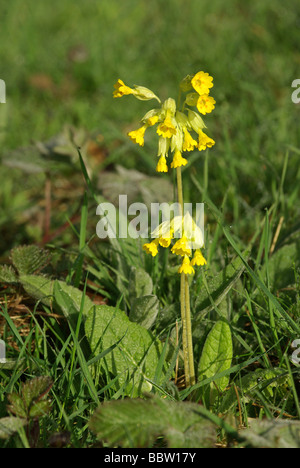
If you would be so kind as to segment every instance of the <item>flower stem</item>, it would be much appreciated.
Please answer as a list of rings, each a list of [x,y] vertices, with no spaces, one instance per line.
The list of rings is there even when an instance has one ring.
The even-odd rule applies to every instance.
[[[188,276],[184,274],[185,278],[185,305],[186,327],[186,332],[188,351],[189,369],[190,385],[194,385],[196,383],[195,376],[194,362],[193,349],[192,334],[191,319],[190,302],[189,285],[188,280]]]
[[[181,309],[182,331],[182,344],[183,348],[184,370],[186,387],[190,387],[190,382],[189,359],[189,350],[187,336],[187,323],[186,316],[185,285],[185,274],[181,272],[181,278],[180,297]]]
[[[181,273],[180,299],[181,305],[182,333],[184,367],[186,387],[188,387],[195,384],[195,378],[194,363],[193,350],[192,335],[191,318],[190,307],[189,288],[188,279],[186,273]],[[184,216],[183,193],[182,181],[181,166],[176,169],[177,173],[177,196],[181,211],[181,216]]]

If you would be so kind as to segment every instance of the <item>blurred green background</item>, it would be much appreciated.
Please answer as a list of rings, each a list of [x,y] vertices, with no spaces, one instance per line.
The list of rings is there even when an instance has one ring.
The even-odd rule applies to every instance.
[[[52,172],[45,164],[41,172],[27,169],[31,159],[30,145],[48,140],[62,131],[66,124],[102,136],[97,156],[104,168],[117,163],[128,168],[133,168],[155,176],[157,141],[148,139],[143,150],[127,140],[126,131],[137,127],[139,119],[154,105],[129,98],[112,99],[113,85],[119,77],[130,86],[136,83],[150,88],[163,99],[170,96],[177,97],[179,83],[185,75],[204,70],[214,77],[213,95],[217,103],[215,111],[204,119],[217,145],[209,151],[207,167],[203,153],[194,158],[193,173],[215,204],[220,205],[227,193],[226,212],[229,223],[234,223],[236,234],[247,240],[251,234],[251,225],[265,208],[271,206],[279,191],[287,152],[288,156],[281,207],[287,229],[299,220],[299,107],[291,101],[291,82],[300,76],[299,30],[300,26],[300,4],[297,0],[283,1],[191,0],[106,0],[37,2],[32,0],[11,0],[0,4],[0,78],[5,80],[7,89],[6,104],[0,104],[0,156],[2,160],[0,178],[0,257],[5,257],[10,248],[21,243],[41,241],[43,233],[42,222],[36,207],[43,209],[45,172]],[[64,166],[61,172],[63,182],[59,185],[59,168],[54,171],[55,179],[52,195],[57,198],[57,208],[52,219],[51,229],[57,229],[79,210],[82,178],[72,179],[77,166],[74,155],[69,173]],[[19,147],[24,154],[27,166],[8,164]],[[193,198],[193,187],[187,195]],[[64,189],[60,197],[57,192]]]

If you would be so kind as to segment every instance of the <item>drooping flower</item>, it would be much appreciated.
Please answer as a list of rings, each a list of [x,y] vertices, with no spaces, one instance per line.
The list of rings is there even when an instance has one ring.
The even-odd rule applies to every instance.
[[[137,99],[142,100],[147,100],[156,99],[159,103],[161,102],[159,98],[149,89],[145,87],[135,85],[134,88],[130,88],[129,86],[125,85],[123,81],[120,79],[118,79],[114,86],[115,90],[113,94],[114,99],[115,98],[119,98],[130,94],[134,95]]]
[[[215,143],[215,141],[209,137],[201,130],[200,129],[198,143],[198,147],[199,151],[205,150],[207,148],[211,148]]]
[[[193,138],[185,126],[183,129],[184,137],[182,150],[185,151],[193,151],[195,147],[199,146],[198,145],[197,141]]]
[[[157,172],[168,172],[168,168],[165,156],[161,156],[157,164],[156,169]]]
[[[136,130],[129,132],[128,135],[133,142],[139,144],[140,146],[144,146],[144,135],[147,128],[147,125],[143,125],[143,126]]]
[[[155,239],[149,243],[144,244],[143,247],[143,249],[147,252],[145,253],[151,254],[154,258],[158,253],[158,239]]]
[[[183,158],[181,152],[178,150],[176,150],[174,154],[173,160],[171,164],[171,168],[175,168],[179,167],[184,166],[188,163],[187,159]]]
[[[163,103],[162,108],[162,114],[163,118],[162,122],[158,125],[157,130],[158,135],[162,136],[165,138],[170,138],[174,135],[176,134],[176,118],[175,120],[176,104],[174,100],[175,99],[169,98]]]
[[[209,89],[213,87],[213,82],[212,84],[213,78],[208,73],[201,71],[197,73],[196,73],[192,79],[191,80],[191,84],[192,86],[199,95],[208,94],[209,94]]]
[[[134,94],[134,90],[126,85],[124,83],[121,79],[118,79],[117,83],[114,86],[115,90],[113,94],[113,97],[116,98],[123,97],[121,96],[127,95]]]
[[[191,262],[191,265],[195,265],[202,266],[207,264],[207,262],[202,253],[200,249],[196,249],[194,256]]]
[[[172,253],[178,255],[183,256],[187,255],[189,256],[191,255],[191,251],[190,244],[186,236],[184,234],[174,245],[171,250]]]
[[[191,264],[189,257],[186,255],[185,255],[181,266],[179,267],[178,272],[179,273],[189,274],[193,274],[196,272]]]
[[[142,100],[157,99],[161,106],[152,109],[147,112],[141,120],[141,127],[128,133],[129,138],[135,143],[144,147],[145,137],[145,133],[147,128],[155,126],[158,137],[158,160],[156,167],[156,172],[168,172],[168,162],[169,151],[173,156],[170,167],[176,169],[186,165],[188,161],[183,154],[185,152],[190,152],[197,149],[201,151],[207,148],[211,148],[215,143],[213,139],[209,137],[202,131],[206,126],[200,114],[204,115],[211,112],[215,106],[215,100],[209,94],[210,89],[213,85],[213,78],[206,72],[201,71],[193,75],[189,75],[180,83],[181,91],[185,93],[185,100],[181,111],[177,110],[176,103],[173,98],[168,98],[162,104],[159,99],[150,89],[140,86],[128,87],[120,78],[114,86],[114,97],[120,97],[131,94],[136,98]],[[192,110],[189,106],[194,106],[198,110]],[[197,137],[192,133],[196,131]]]
[[[216,103],[215,99],[207,94],[204,94],[200,96],[199,97],[196,105],[199,112],[204,115],[211,112],[215,107],[215,103]]]
[[[158,226],[151,234],[151,236],[156,238],[150,243],[148,243],[143,246],[144,250],[154,256],[158,253],[158,246],[165,248],[170,247],[173,239],[176,240],[171,249],[172,254],[184,257],[184,261],[180,268],[182,272],[194,273],[193,265],[205,265],[207,263],[201,253],[200,248],[203,247],[204,242],[202,230],[200,228],[195,222],[188,211],[184,216],[179,215],[168,221],[165,221]],[[195,253],[193,260],[190,262],[189,258],[192,254],[193,249]]]
[[[176,128],[173,123],[171,119],[167,116],[164,121],[159,124],[157,130],[157,134],[164,137],[165,138],[171,138],[173,134],[174,136],[176,133]]]

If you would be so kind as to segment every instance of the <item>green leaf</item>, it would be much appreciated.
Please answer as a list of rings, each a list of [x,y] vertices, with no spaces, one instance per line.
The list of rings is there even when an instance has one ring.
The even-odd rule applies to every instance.
[[[130,274],[129,281],[129,299],[131,303],[133,300],[142,296],[147,296],[152,294],[153,288],[153,283],[152,279],[148,273],[144,269],[140,268],[132,267]]]
[[[53,280],[43,276],[33,275],[23,275],[19,277],[24,288],[29,295],[37,300],[41,300],[42,303],[48,306],[52,305],[58,308],[64,314],[66,318],[70,318],[72,313],[79,313],[81,307],[83,292],[75,287],[68,285],[63,281]],[[86,315],[94,303],[85,295],[84,300],[83,314]],[[54,291],[54,287],[55,283],[57,287],[56,292],[55,300],[53,303]],[[60,292],[66,293],[62,299]]]
[[[34,403],[31,407],[29,411],[29,418],[40,418],[50,412],[51,408],[51,404],[52,404],[50,399],[46,399],[44,400],[38,401]]]
[[[158,314],[159,307],[159,303],[158,299],[156,295],[146,295],[148,296],[139,297],[134,300],[132,304],[129,316],[130,321],[135,322],[146,328],[146,329],[150,329],[154,323]]]
[[[161,399],[157,396],[147,399],[129,399],[104,402],[96,411],[89,422],[90,429],[96,434],[98,439],[106,441],[110,447],[118,445],[126,448],[133,447],[151,447],[158,436],[163,436],[169,448],[203,448],[212,447],[216,440],[216,433],[215,426],[209,421],[195,413],[199,407],[196,403],[176,402]]]
[[[300,448],[300,421],[274,420],[252,420],[250,424],[250,429],[243,430],[239,432],[239,435],[253,447],[256,448]]]
[[[16,432],[27,424],[26,420],[24,419],[12,416],[8,416],[0,419],[0,439],[8,439]]]
[[[28,246],[22,246],[14,248],[11,253],[12,262],[15,267],[20,275],[27,275],[35,273],[41,271],[48,264],[50,260],[49,256],[49,252],[34,245],[30,245]]]
[[[19,279],[23,287],[28,294],[35,299],[40,301],[47,306],[51,306],[53,301],[53,287],[54,281],[44,276],[32,275],[21,275]]]
[[[21,396],[16,393],[10,393],[7,398],[10,404],[10,405],[7,406],[8,411],[21,418],[26,418],[27,416],[27,409],[25,404]]]
[[[270,257],[268,261],[268,271],[270,286],[271,289],[274,290],[280,289],[286,287],[295,283],[295,277],[294,268],[299,266],[299,243],[295,243],[291,244],[285,245],[274,252]],[[262,270],[263,275],[266,271],[266,267],[265,266]]]
[[[11,266],[5,265],[0,265],[0,282],[7,283],[17,283],[18,281],[16,274],[14,270]]]
[[[223,320],[219,320],[213,327],[206,339],[203,349],[198,368],[198,381],[204,380],[230,368],[233,355],[233,350],[230,326]],[[229,383],[229,376],[224,376],[213,381],[203,391],[203,397],[206,402],[207,406],[212,405],[219,392],[223,392]]]
[[[119,376],[118,382],[119,386],[126,385],[125,393],[132,396],[136,396],[141,394],[145,391],[150,391],[152,386],[146,379],[153,380],[161,352],[161,344],[159,340],[155,339],[151,333],[143,327],[135,323],[130,322],[125,313],[112,307],[100,305],[90,310],[85,325],[86,334],[89,340],[92,351],[95,355],[100,353],[113,346],[117,341],[121,340],[120,344],[105,356],[105,361],[108,371],[115,376]],[[103,366],[104,362],[100,362],[100,366]]]
[[[42,417],[50,408],[50,400],[46,397],[51,388],[53,383],[51,378],[47,376],[42,376],[34,378],[23,384],[21,394],[14,393],[8,394],[8,400],[10,404],[7,410],[21,418]]]
[[[73,325],[82,307],[82,313],[84,317],[87,317],[89,311],[94,305],[92,301],[80,290],[72,286],[66,284],[65,282],[56,280],[54,284],[54,297],[56,306],[58,306],[64,315],[68,320],[73,320]]]
[[[51,388],[53,383],[51,378],[47,376],[40,376],[42,377],[37,377],[27,382],[23,385],[22,392],[22,397],[24,404],[28,411],[32,409],[30,408],[39,402],[39,401],[43,400]]]

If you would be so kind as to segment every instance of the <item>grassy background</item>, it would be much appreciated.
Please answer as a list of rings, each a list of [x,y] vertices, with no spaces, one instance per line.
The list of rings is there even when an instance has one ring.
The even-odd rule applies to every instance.
[[[95,183],[103,168],[114,169],[115,162],[129,169],[134,168],[150,176],[155,176],[157,144],[156,139],[147,138],[143,150],[127,140],[126,132],[137,127],[139,119],[154,105],[128,98],[113,100],[113,85],[119,77],[130,85],[139,84],[150,88],[163,99],[169,96],[177,97],[178,84],[185,75],[204,70],[214,77],[213,95],[217,102],[215,111],[204,119],[216,144],[209,152],[192,155],[193,165],[183,172],[186,200],[194,202],[206,201],[207,251],[210,273],[217,274],[235,254],[213,216],[212,202],[219,209],[223,227],[227,227],[240,248],[245,248],[255,233],[261,232],[255,244],[251,266],[298,321],[299,316],[299,186],[300,175],[299,162],[300,147],[298,121],[300,107],[291,101],[291,82],[299,76],[300,54],[297,46],[300,26],[300,5],[296,0],[290,0],[286,6],[280,0],[243,2],[236,0],[224,1],[192,0],[107,0],[35,2],[28,0],[11,0],[0,5],[0,78],[6,81],[7,103],[0,105],[0,260],[6,263],[11,247],[43,240],[45,172],[32,174],[7,165],[12,151],[45,141],[61,132],[66,124],[101,136],[99,155],[102,164],[90,172]],[[269,321],[275,306],[257,294],[256,285],[247,280],[243,283],[249,297],[241,290],[229,300],[228,317],[233,319],[237,341],[236,354],[254,356],[262,342],[266,348],[278,346],[278,339],[283,338],[286,347],[291,337],[279,326],[279,336],[270,332]],[[50,170],[54,211],[51,220],[51,231],[58,233],[51,241],[53,251],[59,247],[70,253],[78,248],[78,239],[70,227],[57,232],[70,218],[79,215],[85,186],[77,160],[73,158],[69,168]],[[60,378],[56,391],[58,420],[53,426],[56,430],[64,421],[69,429],[78,414],[83,415],[75,434],[83,435],[87,416],[80,396],[76,398],[68,419],[63,410],[69,403],[69,393],[59,400],[65,386],[71,389],[71,373]],[[284,260],[284,268],[266,267],[263,251],[271,246],[278,224],[282,222],[277,245],[284,245],[286,239],[296,239],[298,250]],[[169,287],[163,290],[156,274],[155,288],[163,304],[171,304],[176,285],[166,277]],[[248,329],[245,303],[259,309],[258,323],[261,327],[258,334]],[[95,204],[90,202],[86,239],[95,235]],[[291,284],[285,280],[286,268],[292,276],[293,290],[290,295],[282,289]],[[271,357],[272,363],[284,364],[283,356],[275,352]],[[192,298],[193,304],[202,283],[198,277]],[[267,208],[270,215],[270,225],[262,229]],[[20,155],[30,161],[31,150],[22,150]],[[271,285],[268,281],[270,273],[278,281]],[[294,414],[300,410],[295,402]],[[43,352],[37,349],[37,360]],[[120,297],[112,297],[113,305]],[[79,220],[73,222],[79,228]]]
[[[296,78],[300,59],[297,47],[300,11],[296,1],[290,1],[288,8],[278,1],[244,3],[233,0],[226,4],[217,0],[213,2],[188,0],[160,1],[90,1],[86,4],[66,0],[56,1],[51,5],[15,0],[1,5],[2,26],[0,36],[2,46],[0,51],[1,75],[7,86],[7,105],[0,105],[1,137],[1,156],[7,154],[8,149],[20,148],[36,141],[44,141],[59,133],[66,123],[101,133],[107,147],[117,138],[124,142],[127,129],[134,128],[137,122],[152,105],[128,100],[113,101],[112,85],[120,76],[126,83],[146,85],[163,98],[173,95],[176,99],[178,82],[187,74],[203,68],[214,76],[213,94],[217,102],[216,111],[205,120],[217,144],[209,157],[209,185],[211,198],[219,205],[227,189],[232,199],[229,209],[240,216],[234,220],[237,231],[243,221],[235,201],[241,197],[252,209],[269,207],[276,194],[288,146],[299,147],[297,116],[300,108],[291,101],[291,83]],[[142,152],[129,143],[118,162],[127,167],[135,167],[154,174],[156,159],[156,144],[149,141]],[[7,180],[7,170],[2,168],[1,199],[11,201],[3,214],[10,221],[18,216],[19,199],[13,201],[11,196],[26,199],[26,195],[19,183],[20,176],[9,170],[9,179],[16,177],[16,186]],[[286,178],[286,186],[292,197],[286,222],[291,223],[299,216],[297,204],[299,180],[298,153],[291,150]],[[203,173],[203,154],[193,166],[200,181]]]

